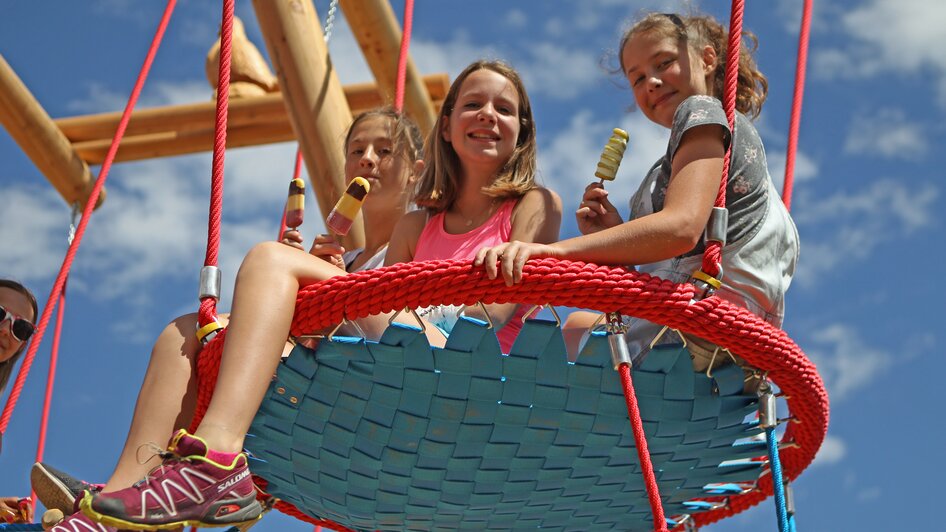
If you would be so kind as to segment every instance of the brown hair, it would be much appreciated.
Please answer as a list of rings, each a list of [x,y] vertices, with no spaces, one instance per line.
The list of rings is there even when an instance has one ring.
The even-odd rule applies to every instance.
[[[693,50],[697,51],[705,45],[713,46],[717,56],[717,66],[714,73],[713,86],[714,96],[723,99],[729,33],[727,30],[711,16],[703,15],[680,15],[669,13],[650,13],[642,18],[623,34],[618,51],[621,64],[621,72],[625,71],[622,52],[629,39],[635,35],[649,33],[675,38],[680,42],[685,42]],[[758,47],[758,38],[750,31],[742,31],[743,42],[739,57],[736,110],[754,119],[758,116],[767,95],[768,85],[766,77],[760,72],[752,56]]]
[[[22,343],[19,349],[7,360],[0,363],[0,393],[1,395],[11,375],[13,369],[18,360],[26,349],[29,341]],[[19,282],[8,279],[0,279],[0,288],[8,288],[21,294],[26,297],[30,304],[32,309],[33,315],[32,321],[35,322],[38,317],[38,306],[36,298],[31,291]]]
[[[444,120],[449,117],[455,105],[461,85],[470,74],[481,69],[491,70],[507,78],[515,86],[519,99],[519,114],[520,130],[515,149],[492,183],[481,190],[484,194],[494,197],[519,197],[535,187],[536,157],[536,131],[530,101],[520,76],[513,68],[504,62],[496,60],[479,60],[466,67],[453,82],[447,94],[435,124],[425,144],[428,161],[417,187],[414,197],[415,204],[439,212],[450,207],[457,198],[460,169],[458,157],[452,145],[444,140],[442,134]]]
[[[393,124],[392,138],[395,149],[398,153],[403,155],[412,163],[423,158],[423,136],[415,122],[392,107],[388,106],[372,109],[364,112],[355,117],[348,129],[343,146],[347,153],[349,142],[356,126],[361,122],[369,118],[378,117],[389,118]]]

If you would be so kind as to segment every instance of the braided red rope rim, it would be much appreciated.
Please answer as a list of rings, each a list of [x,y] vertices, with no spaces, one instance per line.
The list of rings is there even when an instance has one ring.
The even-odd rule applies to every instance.
[[[753,367],[765,372],[788,398],[787,403],[796,422],[788,424],[783,441],[798,444],[781,452],[785,478],[794,479],[812,462],[825,437],[829,419],[827,392],[816,368],[785,332],[763,321],[745,309],[714,297],[694,302],[694,287],[665,280],[619,267],[600,266],[587,263],[543,259],[528,262],[524,267],[522,283],[508,288],[501,279],[489,280],[483,267],[473,267],[471,261],[433,261],[404,263],[338,277],[304,287],[298,295],[291,334],[297,335],[331,326],[341,321],[408,307],[414,308],[438,304],[472,305],[479,301],[494,303],[548,304],[620,313],[649,320],[705,339],[727,349]],[[198,360],[198,403],[194,426],[199,422],[212,396],[223,338],[223,333],[205,347],[205,355]],[[770,475],[759,478],[757,490],[730,497],[725,507],[693,515],[697,525],[705,525],[748,509],[772,494]]]

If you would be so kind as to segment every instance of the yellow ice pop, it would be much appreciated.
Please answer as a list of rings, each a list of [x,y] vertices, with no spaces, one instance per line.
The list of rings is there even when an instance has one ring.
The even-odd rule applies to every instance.
[[[595,176],[603,180],[614,180],[618,169],[626,149],[629,137],[627,132],[619,128],[614,128],[611,136],[603,150],[601,157],[597,165]]]
[[[338,201],[326,220],[326,227],[339,235],[343,236],[347,234],[363,203],[370,189],[370,185],[367,180],[361,177],[355,177],[350,183],[344,194]]]
[[[295,178],[290,182],[287,202],[286,207],[286,227],[294,229],[302,225],[304,218],[305,184],[303,180],[299,178]]]

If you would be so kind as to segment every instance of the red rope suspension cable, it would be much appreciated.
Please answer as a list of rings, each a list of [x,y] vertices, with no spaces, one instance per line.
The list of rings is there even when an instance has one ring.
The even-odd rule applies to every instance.
[[[58,353],[61,336],[61,332],[66,298],[67,280],[64,284],[59,299],[57,311],[55,331],[54,331],[47,382],[42,413],[41,417],[35,462],[42,462],[44,454],[50,408],[54,386],[58,357]],[[31,490],[31,501],[37,501],[35,490]]]
[[[782,199],[787,209],[791,208],[794,174],[795,158],[797,147],[801,111],[803,98],[811,18],[812,0],[804,0],[802,17],[799,36],[798,55],[796,67],[791,116],[787,147]]]
[[[33,340],[21,366],[0,419],[0,434],[5,433],[13,410],[19,397],[41,341],[55,304],[62,292],[75,255],[82,240],[89,219],[103,187],[134,108],[162,39],[177,0],[168,0],[165,10],[124,111],[108,152],[104,160],[97,179],[86,203],[73,241],[69,247],[52,290],[46,303]]]
[[[403,105],[405,89],[407,60],[412,28],[413,0],[405,0],[404,16],[403,21],[403,30],[398,61],[395,94],[395,109],[399,112],[403,111]]]
[[[744,0],[733,0],[730,20],[726,62],[723,104],[730,130],[734,136],[739,55],[742,36],[742,26],[744,7]],[[718,277],[720,271],[722,243],[717,241],[708,241],[706,245],[703,258],[702,271],[714,277]],[[724,208],[726,203],[726,190],[731,157],[732,141],[726,152],[720,186],[714,206]]]
[[[654,530],[658,532],[667,532],[666,520],[653,467],[648,448],[642,420],[632,381],[631,370],[628,364],[621,364],[618,369],[622,383],[626,404],[635,441],[638,458],[641,466],[654,523]]]
[[[207,247],[204,267],[216,267],[218,258],[223,195],[225,155],[231,61],[231,46],[234,10],[234,0],[224,0],[221,29],[216,108],[215,133],[213,151],[210,204],[209,210]],[[216,299],[216,295],[202,297],[198,314],[199,325],[202,327],[216,320]]]

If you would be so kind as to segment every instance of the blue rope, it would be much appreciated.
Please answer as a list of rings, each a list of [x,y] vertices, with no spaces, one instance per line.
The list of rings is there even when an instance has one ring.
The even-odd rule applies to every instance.
[[[42,524],[38,523],[29,523],[25,524],[0,524],[0,531],[43,531]]]
[[[770,427],[765,429],[766,438],[773,482],[773,486],[779,530],[779,532],[790,532],[794,530],[794,526],[789,524],[786,504],[782,470],[778,453],[778,443],[775,434],[775,427]]]

